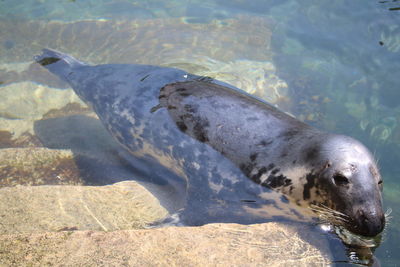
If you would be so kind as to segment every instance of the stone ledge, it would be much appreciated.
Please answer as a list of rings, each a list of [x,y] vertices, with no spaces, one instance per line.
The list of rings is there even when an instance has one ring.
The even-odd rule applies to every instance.
[[[326,255],[315,247],[302,239],[299,235],[299,229],[295,229],[276,223],[269,223],[248,226],[233,224],[212,224],[199,227],[172,227],[144,230],[127,230],[108,232],[82,231],[70,232],[52,232],[32,234],[22,234],[0,235],[0,265],[29,266],[170,266],[329,266],[329,261]],[[318,247],[324,247],[323,241],[319,241]]]

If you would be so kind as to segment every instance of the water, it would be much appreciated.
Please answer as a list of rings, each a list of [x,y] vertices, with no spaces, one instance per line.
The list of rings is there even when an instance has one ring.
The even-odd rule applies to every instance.
[[[52,148],[72,148],[64,144],[76,143],[75,151],[93,151],[109,159],[106,149],[92,148],[105,140],[87,140],[88,147],[81,147],[77,141],[80,134],[69,136],[73,141],[67,142],[59,136],[68,130],[67,123],[74,125],[82,123],[96,129],[96,124],[76,117],[60,124],[58,132],[50,136],[46,134],[46,122],[43,117],[51,119],[54,111],[80,101],[68,90],[52,90],[52,99],[46,99],[47,87],[37,89],[37,85],[45,85],[51,88],[67,88],[66,84],[31,64],[31,58],[45,46],[67,52],[92,63],[140,63],[175,66],[222,79],[272,102],[310,124],[329,131],[351,135],[366,144],[379,160],[380,170],[384,178],[385,207],[393,209],[391,221],[375,254],[383,266],[400,266],[400,260],[399,185],[395,175],[399,173],[400,113],[399,71],[400,67],[400,3],[393,1],[271,1],[210,0],[204,1],[81,1],[77,0],[51,1],[21,1],[1,0],[0,6],[0,89],[7,98],[0,100],[0,148],[34,146],[45,140],[45,146]],[[76,107],[63,108],[64,113],[90,112],[81,104]],[[267,93],[263,92],[267,84],[264,79],[275,84]],[[104,174],[103,184],[110,182]]]

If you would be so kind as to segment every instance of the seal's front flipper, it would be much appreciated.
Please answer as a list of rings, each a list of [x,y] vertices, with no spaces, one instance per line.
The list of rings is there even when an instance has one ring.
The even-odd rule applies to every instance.
[[[199,226],[204,225],[208,223],[219,222],[226,222],[223,218],[227,218],[222,214],[223,212],[221,206],[216,203],[212,202],[199,201],[195,203],[189,200],[189,204],[183,208],[161,220],[152,223],[147,226],[147,228],[158,228],[170,226]],[[213,213],[215,212],[215,216],[210,216],[210,212]]]
[[[155,228],[159,228],[171,226],[185,226],[185,225],[181,219],[183,209],[182,209],[177,212],[172,214],[161,220],[151,223],[144,228],[146,228],[150,229]]]

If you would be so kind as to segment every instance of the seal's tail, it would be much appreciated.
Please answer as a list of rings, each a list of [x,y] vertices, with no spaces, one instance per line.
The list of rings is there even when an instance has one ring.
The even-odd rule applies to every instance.
[[[72,71],[76,67],[87,65],[79,61],[71,56],[54,50],[48,49],[43,49],[42,54],[34,57],[34,60],[41,65],[64,80],[68,82],[68,76]]]

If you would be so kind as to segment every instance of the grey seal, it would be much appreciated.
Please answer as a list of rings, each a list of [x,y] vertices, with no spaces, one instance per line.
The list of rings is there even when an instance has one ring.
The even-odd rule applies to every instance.
[[[137,64],[108,64],[92,66],[60,52],[44,49],[42,54],[34,58],[37,62],[62,79],[68,82],[81,99],[90,105],[111,134],[130,154],[151,166],[163,166],[186,183],[186,205],[179,213],[179,222],[188,225],[200,225],[211,222],[256,223],[285,216],[271,212],[271,207],[298,219],[306,217],[296,207],[305,208],[336,225],[342,226],[354,233],[365,236],[375,236],[384,230],[385,218],[382,206],[382,179],[372,155],[365,146],[351,137],[324,132],[308,125],[283,112],[266,102],[218,80],[191,74],[179,69]]]

